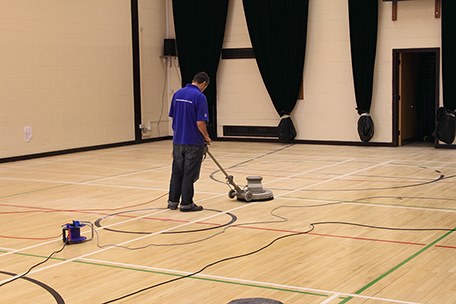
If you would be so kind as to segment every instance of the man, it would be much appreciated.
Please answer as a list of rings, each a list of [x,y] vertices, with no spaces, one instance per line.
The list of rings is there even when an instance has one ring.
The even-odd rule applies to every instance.
[[[172,119],[173,137],[173,160],[168,202],[168,208],[174,210],[178,208],[182,212],[201,211],[204,207],[196,205],[193,201],[194,191],[194,183],[198,180],[204,153],[203,151],[205,144],[210,144],[211,140],[208,133],[206,124],[208,120],[208,108],[206,96],[202,92],[207,88],[210,80],[208,74],[204,72],[200,72],[195,75],[191,83],[180,89],[173,95],[169,115]]]

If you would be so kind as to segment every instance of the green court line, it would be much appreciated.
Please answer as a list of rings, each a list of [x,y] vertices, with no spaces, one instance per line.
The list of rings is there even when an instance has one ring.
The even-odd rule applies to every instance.
[[[431,243],[427,245],[417,252],[392,268],[378,277],[352,294],[360,294],[364,291],[372,286],[413,259],[427,250],[451,234],[456,231],[456,227],[449,231]],[[202,280],[235,285],[259,288],[281,291],[303,294],[329,298],[328,294],[321,294],[290,289],[266,286],[254,284],[226,281],[226,280],[198,277],[192,276],[191,279]],[[182,277],[182,275],[159,271],[123,266],[98,263],[80,260],[75,260],[71,262],[91,265],[128,270],[158,274],[177,277]],[[18,253],[13,254],[41,258],[46,258],[48,257],[34,254]],[[354,298],[352,297],[339,297],[343,300],[338,304],[343,304]],[[68,259],[51,257],[51,260],[65,261]],[[0,252],[8,252],[4,251],[0,250]]]
[[[229,284],[250,287],[260,288],[273,290],[296,293],[315,296],[322,297],[330,297],[326,294],[322,294],[313,292],[309,292],[284,288],[275,287],[267,286],[256,284],[235,282],[219,279],[208,278],[192,276],[188,278],[191,279],[201,280]],[[71,262],[77,263],[98,266],[112,268],[134,271],[150,273],[171,276],[177,277],[181,277],[186,276],[167,272],[145,269],[124,266],[99,263],[87,261],[79,260],[75,260]],[[18,253],[14,254],[25,256],[41,258],[45,259],[48,256],[43,256],[34,254]],[[61,258],[51,257],[50,260],[66,261],[68,259]]]
[[[45,256],[34,254],[30,254],[18,252],[17,252],[13,254],[18,255],[19,255],[31,257],[34,257],[46,259],[49,256]],[[65,261],[68,259],[62,258],[51,257],[49,260],[56,260],[61,261]]]
[[[456,231],[456,227],[443,235],[436,240],[424,247],[420,250],[395,266],[372,281],[367,284],[360,289],[353,293],[354,294],[360,294],[364,291],[372,286],[384,278],[404,265],[416,257],[424,252],[428,249],[433,246],[440,241],[448,236],[452,233]],[[338,304],[342,304],[347,302],[353,298],[354,297],[348,297],[343,300]]]

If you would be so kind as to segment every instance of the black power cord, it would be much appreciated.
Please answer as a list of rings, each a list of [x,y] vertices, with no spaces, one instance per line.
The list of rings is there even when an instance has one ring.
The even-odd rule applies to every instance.
[[[141,289],[122,296],[102,303],[102,304],[106,304],[115,302],[135,295],[140,293],[163,285],[180,280],[194,276],[213,266],[227,261],[236,259],[252,255],[257,253],[269,247],[279,240],[290,237],[309,233],[315,228],[311,226],[309,230],[302,232],[295,233],[284,235],[274,239],[267,244],[253,251],[247,253],[226,258],[218,260],[206,265],[199,270],[192,273],[155,284]]]
[[[247,253],[226,258],[218,260],[206,265],[199,270],[192,273],[155,284],[138,290],[119,297],[102,303],[103,304],[113,303],[118,301],[138,294],[145,291],[170,283],[194,276],[215,265],[228,261],[252,255],[257,253],[269,247],[278,241],[287,238],[307,234],[314,230],[316,226],[323,225],[347,225],[373,229],[377,229],[397,231],[456,231],[456,227],[451,229],[449,228],[407,228],[391,227],[370,225],[357,223],[338,221],[323,221],[309,224],[310,228],[308,230],[301,232],[293,233],[281,236],[274,239],[267,244],[257,249]],[[274,223],[287,221],[286,218],[273,214],[273,211],[279,208],[288,207],[299,207],[297,206],[281,206],[271,210],[271,215],[272,215],[281,219]],[[222,232],[215,234],[217,235],[225,232],[228,228],[237,226],[246,225],[246,224],[240,224],[227,227]],[[259,225],[259,222],[254,223]]]
[[[192,273],[155,284],[130,293],[122,296],[102,303],[103,304],[113,303],[151,289],[170,283],[194,276],[213,266],[223,262],[252,255],[261,251],[269,247],[276,242],[282,239],[300,235],[307,234],[314,230],[317,225],[347,225],[373,229],[377,229],[397,231],[456,231],[456,227],[452,229],[446,228],[405,228],[378,226],[358,223],[335,221],[326,221],[324,222],[317,222],[309,224],[310,228],[306,231],[284,235],[274,239],[272,241],[256,250],[243,254],[222,259],[216,261],[208,264],[199,270]],[[440,174],[438,177],[432,180],[416,184],[397,186],[382,188],[362,189],[361,190],[373,190],[396,189],[421,186],[434,183],[446,179],[450,179],[456,177],[456,175],[446,176],[436,169],[435,172]],[[265,223],[275,223],[288,221],[287,218],[274,214],[274,211],[280,208],[287,207],[291,208],[296,207],[317,207],[341,204],[344,202],[336,202],[334,203],[330,203],[308,206],[280,206],[275,208],[271,211],[271,215],[279,219],[278,221],[262,222]],[[177,244],[175,245],[185,245],[198,242],[203,241],[221,234],[225,232],[229,228],[243,225],[247,225],[245,222],[244,224],[230,225],[224,228],[223,231],[216,233],[206,238],[192,242]],[[240,165],[250,162],[254,160],[277,152],[292,146],[291,144],[287,146],[270,152],[255,158],[250,159],[232,166],[227,169],[234,168]],[[217,182],[222,182],[214,178],[214,175],[220,170],[216,170],[210,176],[210,178]],[[336,189],[339,191],[355,191],[360,189]],[[317,190],[320,191],[336,191],[336,190]],[[171,244],[163,244],[166,246],[173,245]],[[258,222],[248,224],[258,224],[260,223]],[[148,246],[137,248],[142,249]],[[134,248],[125,248],[129,250]]]
[[[0,288],[1,287],[16,280],[24,277],[29,273],[35,268],[45,263],[54,256],[54,255],[63,251],[67,244],[65,241],[64,244],[60,249],[53,252],[43,261],[40,262],[30,267],[27,271],[20,275],[15,277],[13,279],[0,284]],[[144,203],[142,204],[146,204],[152,202],[153,202],[163,197],[169,193],[164,193],[166,194],[161,195],[158,197]],[[94,232],[95,233],[96,233],[98,240],[98,233],[94,228],[93,230],[93,225],[91,222],[87,222],[92,224],[92,236]],[[103,247],[97,246],[101,248]]]
[[[1,287],[7,284],[24,277],[29,273],[35,268],[47,262],[53,256],[58,253],[62,252],[64,248],[65,248],[67,244],[65,242],[64,244],[60,249],[53,252],[48,256],[45,260],[38,263],[29,268],[26,272],[20,275],[13,278],[13,279],[0,284],[0,288]]]

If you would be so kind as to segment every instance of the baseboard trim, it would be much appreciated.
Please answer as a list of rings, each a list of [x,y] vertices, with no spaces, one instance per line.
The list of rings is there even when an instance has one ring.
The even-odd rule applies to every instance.
[[[90,151],[139,144],[159,141],[172,140],[172,136],[163,136],[165,137],[143,139],[140,143],[134,141],[130,141],[93,146],[83,147],[47,152],[25,155],[2,158],[0,158],[0,163],[14,162],[19,161],[54,156],[74,153]],[[366,143],[362,142],[346,141],[332,141],[310,140],[295,140],[291,143],[296,144],[323,145],[352,146],[361,146],[384,147],[395,147],[393,143],[383,142],[370,142]],[[218,137],[213,141],[242,142],[253,142],[276,143],[280,143],[277,139],[265,138],[247,138],[225,137]],[[456,149],[456,145],[436,144],[434,148],[447,149]]]
[[[456,144],[436,144],[435,146],[436,148],[447,149],[456,149]]]
[[[344,141],[332,141],[310,140],[295,140],[291,143],[296,144],[301,144],[324,145],[328,145],[351,146],[365,146],[388,147],[394,147],[394,143],[384,142],[372,142],[364,143],[366,142]],[[261,138],[249,138],[243,137],[245,138],[225,137],[219,137],[216,141],[222,141],[255,142],[276,143],[280,143],[277,139]]]
[[[166,137],[152,138],[148,139],[144,139],[139,143],[135,141],[130,141],[99,145],[83,147],[74,148],[54,151],[45,152],[33,154],[16,156],[3,158],[0,159],[0,163],[14,162],[19,161],[47,157],[74,153],[105,149],[132,145],[150,142],[160,141],[172,139],[171,135]]]

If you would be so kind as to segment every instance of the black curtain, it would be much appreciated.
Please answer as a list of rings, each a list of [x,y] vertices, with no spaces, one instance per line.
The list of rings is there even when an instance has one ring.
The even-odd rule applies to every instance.
[[[358,114],[361,115],[358,121],[358,132],[361,140],[367,142],[371,139],[374,133],[374,126],[373,121],[369,114],[370,112],[372,97],[375,60],[377,40],[378,18],[378,0],[348,0],[349,8],[349,18],[352,66],[356,102]]]
[[[442,41],[442,63],[443,97],[443,107],[439,108],[436,114],[436,118],[437,124],[436,129],[433,135],[439,140],[449,144],[454,142],[456,130],[456,119],[455,115],[456,103],[456,57],[455,59],[456,45],[455,36],[456,32],[455,28],[456,24],[456,0],[442,0],[442,19],[441,23]]]
[[[456,110],[456,55],[456,0],[443,0],[442,5],[442,58],[443,95],[443,103],[445,108],[452,111]]]
[[[296,132],[289,116],[293,109],[299,96],[299,92],[302,82],[306,45],[308,10],[308,0],[243,0],[243,5],[250,37],[261,76],[275,108],[277,112],[282,118],[279,128],[279,141],[288,142],[294,139]]]
[[[229,0],[173,0],[173,11],[177,50],[180,68],[182,76],[182,86],[190,83],[194,75],[199,72],[203,71],[207,72],[211,80],[209,87],[204,92],[208,100],[209,114],[208,130],[211,138],[217,138],[216,107],[216,98],[217,94],[216,85],[217,81],[216,76],[222,47]]]

